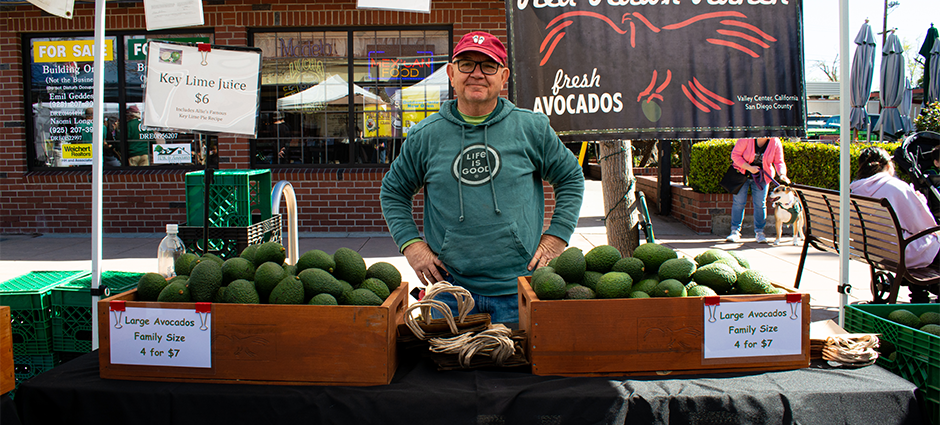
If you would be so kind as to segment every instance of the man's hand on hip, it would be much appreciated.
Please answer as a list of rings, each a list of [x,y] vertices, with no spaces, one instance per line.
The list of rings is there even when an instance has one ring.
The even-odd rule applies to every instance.
[[[439,260],[437,255],[431,250],[427,243],[423,241],[419,241],[407,246],[403,253],[419,279],[426,285],[442,281],[444,278],[440,272],[444,267],[443,263]]]
[[[550,261],[560,255],[564,250],[567,244],[564,240],[552,235],[542,234],[538,247],[534,256],[528,266],[528,270],[532,271],[540,267],[547,266]]]

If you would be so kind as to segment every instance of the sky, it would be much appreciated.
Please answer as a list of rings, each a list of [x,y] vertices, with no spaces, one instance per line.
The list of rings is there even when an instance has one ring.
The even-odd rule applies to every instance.
[[[824,61],[830,66],[840,52],[839,41],[839,0],[803,0],[804,20],[804,50],[807,81],[828,81],[824,73],[814,66],[815,61]],[[887,28],[897,28],[896,32],[903,46],[910,51],[908,58],[924,59],[918,53],[931,23],[940,29],[940,0],[894,0],[900,4],[888,13]],[[883,30],[883,21],[885,0],[849,0],[848,40],[849,44],[849,64],[855,49],[854,38],[867,18],[872,29],[878,51],[883,47],[880,34]],[[873,89],[877,90],[879,82],[880,54],[876,58],[873,82]]]

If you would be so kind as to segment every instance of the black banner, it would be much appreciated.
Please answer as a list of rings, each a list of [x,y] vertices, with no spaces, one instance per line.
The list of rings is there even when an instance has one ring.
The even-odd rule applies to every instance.
[[[601,138],[660,139],[773,136],[803,137],[805,112],[802,46],[802,0],[587,0],[506,0],[512,79],[513,100],[517,105],[545,113],[560,136],[567,140],[594,140]]]

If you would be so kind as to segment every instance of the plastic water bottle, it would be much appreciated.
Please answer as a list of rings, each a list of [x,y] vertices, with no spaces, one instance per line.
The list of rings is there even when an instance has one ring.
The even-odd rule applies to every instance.
[[[158,273],[168,278],[175,276],[175,262],[178,257],[185,252],[185,247],[181,239],[177,236],[178,228],[178,224],[166,224],[167,236],[163,238],[159,246],[157,255],[158,263]]]

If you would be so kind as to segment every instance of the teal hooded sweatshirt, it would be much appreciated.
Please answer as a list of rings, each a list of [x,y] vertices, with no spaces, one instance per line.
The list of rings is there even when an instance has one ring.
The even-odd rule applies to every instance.
[[[383,179],[380,196],[383,213],[392,236],[398,246],[420,236],[412,212],[412,198],[423,188],[425,193],[423,215],[425,239],[457,283],[473,293],[486,296],[507,295],[517,293],[517,277],[532,274],[526,269],[536,251],[545,224],[543,179],[554,187],[555,207],[550,226],[543,232],[568,241],[576,226],[583,197],[584,183],[583,173],[573,153],[564,146],[551,127],[547,116],[517,107],[506,99],[500,98],[497,107],[483,123],[474,125],[465,122],[460,116],[454,100],[446,101],[440,110],[411,128],[398,156]]]

